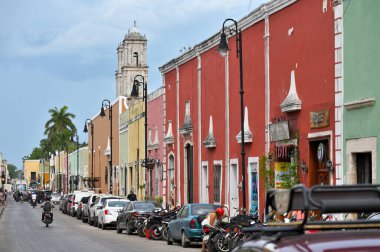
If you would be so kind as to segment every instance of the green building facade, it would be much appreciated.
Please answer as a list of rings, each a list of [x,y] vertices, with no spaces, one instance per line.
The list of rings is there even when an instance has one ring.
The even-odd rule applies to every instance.
[[[380,22],[379,15],[380,5],[380,1],[376,0],[354,1],[356,0],[344,0],[342,12],[343,17],[340,22],[343,22],[343,42],[342,46],[343,50],[343,106],[342,110],[343,120],[342,134],[343,138],[342,165],[343,163],[343,184],[377,183],[379,180],[379,175],[377,171],[377,156],[379,156],[378,139],[380,132],[380,105],[377,101],[380,94],[380,66],[379,62],[380,56],[379,46],[380,36],[379,26]]]

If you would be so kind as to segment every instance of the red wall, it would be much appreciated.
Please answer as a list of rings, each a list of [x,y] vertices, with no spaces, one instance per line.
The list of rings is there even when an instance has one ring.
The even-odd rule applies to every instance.
[[[312,132],[334,130],[334,32],[333,11],[330,5],[326,13],[322,13],[322,0],[303,0],[295,3],[289,7],[270,16],[270,78],[271,82],[270,111],[270,118],[275,118],[285,115],[281,111],[280,105],[286,97],[289,91],[291,70],[295,69],[295,77],[297,92],[299,97],[302,102],[302,107],[301,111],[287,114],[291,128],[299,130],[300,146],[299,144],[300,154],[299,160],[304,159],[307,163],[309,152],[307,135]],[[309,112],[319,110],[330,109],[330,126],[320,129],[310,129],[310,119]],[[302,181],[308,184],[308,177],[301,177]],[[292,28],[293,32],[289,37],[288,32]]]

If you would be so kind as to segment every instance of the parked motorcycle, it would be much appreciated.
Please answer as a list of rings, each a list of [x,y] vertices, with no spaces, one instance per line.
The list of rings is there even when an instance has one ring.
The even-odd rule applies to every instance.
[[[48,227],[50,223],[51,224],[53,222],[53,218],[52,216],[51,209],[50,211],[46,211],[44,215],[43,222],[44,224],[45,222],[46,227]]]
[[[223,238],[223,237],[226,232],[226,230],[220,227],[216,226],[203,225],[203,229],[204,233],[203,240],[204,243],[207,248],[208,252],[214,252],[216,251],[225,252],[229,251],[228,244]]]
[[[138,219],[137,223],[136,224],[136,228],[137,234],[141,237],[145,237],[146,235],[146,228],[147,220],[147,216],[140,216]]]
[[[174,209],[176,210],[169,211],[169,212],[165,210],[157,214],[153,214],[147,219],[146,226],[146,237],[149,239],[158,240],[167,238],[168,224],[171,220],[175,219],[178,211],[178,209]]]

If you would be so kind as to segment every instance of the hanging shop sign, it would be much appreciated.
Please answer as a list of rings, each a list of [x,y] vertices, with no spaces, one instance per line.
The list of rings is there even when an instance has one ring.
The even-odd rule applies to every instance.
[[[310,112],[310,128],[321,128],[329,126],[329,110],[322,110],[324,111],[314,112]]]
[[[288,140],[289,138],[289,126],[288,121],[283,121],[281,122],[273,123],[269,125],[270,139],[271,142],[284,140]]]
[[[278,189],[279,189],[283,188],[283,184],[284,182],[282,179],[282,175],[290,173],[289,172],[289,168],[290,162],[276,162],[274,163],[275,171],[275,188]]]

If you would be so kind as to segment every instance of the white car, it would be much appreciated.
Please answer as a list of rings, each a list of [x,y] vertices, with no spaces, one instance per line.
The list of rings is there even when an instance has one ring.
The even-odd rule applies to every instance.
[[[98,225],[98,214],[100,211],[103,204],[106,199],[114,198],[115,199],[120,199],[120,197],[116,197],[111,195],[106,195],[102,194],[97,196],[95,201],[90,208],[90,212],[89,210],[90,216],[89,214],[90,221],[90,225],[92,225],[93,224],[96,228]]]
[[[119,214],[119,211],[126,205],[129,200],[123,199],[106,199],[103,204],[99,212],[98,217],[98,227],[100,227],[104,230],[107,226],[113,225],[111,226],[116,226],[116,221]]]
[[[81,191],[77,190],[79,191],[74,191],[74,194],[72,199],[73,203],[73,204],[70,210],[69,211],[70,215],[74,217],[77,213],[79,204],[82,198],[82,197],[86,197],[91,195],[94,194],[94,191],[89,191],[85,190]]]

